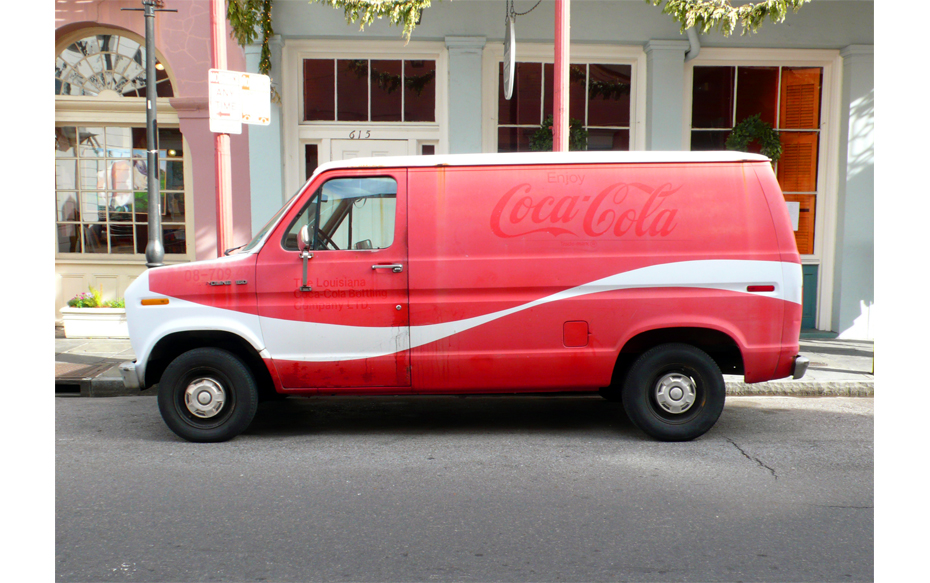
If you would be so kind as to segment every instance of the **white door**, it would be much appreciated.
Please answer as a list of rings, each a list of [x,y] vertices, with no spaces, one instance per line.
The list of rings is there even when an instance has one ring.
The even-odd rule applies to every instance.
[[[332,147],[332,160],[339,160],[357,158],[374,157],[397,156],[407,155],[408,140],[380,140],[358,139],[353,140],[339,139],[331,140]]]

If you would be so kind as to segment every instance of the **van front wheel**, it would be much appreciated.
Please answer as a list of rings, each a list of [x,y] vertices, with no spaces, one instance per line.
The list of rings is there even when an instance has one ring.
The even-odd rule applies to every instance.
[[[258,390],[250,370],[242,361],[230,352],[215,348],[197,348],[182,354],[168,365],[159,384],[157,396],[159,409],[165,422],[172,431],[186,440],[196,442],[216,442],[229,440],[245,430],[251,422],[256,412],[258,403]]]
[[[691,345],[675,343],[657,346],[642,354],[630,368],[622,389],[622,400],[626,413],[635,425],[650,436],[663,441],[686,441],[701,436],[714,425],[723,410],[725,398],[725,386],[722,374],[716,363],[703,351]]]

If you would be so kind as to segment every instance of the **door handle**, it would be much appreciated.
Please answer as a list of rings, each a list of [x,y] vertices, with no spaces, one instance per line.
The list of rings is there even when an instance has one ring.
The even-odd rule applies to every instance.
[[[377,264],[372,266],[372,270],[379,269],[391,269],[393,273],[399,273],[403,271],[403,267],[402,264]]]

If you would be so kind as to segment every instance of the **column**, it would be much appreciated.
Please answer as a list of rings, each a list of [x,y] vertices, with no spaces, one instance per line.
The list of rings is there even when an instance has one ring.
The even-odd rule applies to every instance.
[[[482,149],[482,58],[483,48],[486,43],[486,37],[449,36],[444,38],[449,53],[448,94],[449,153],[480,153]]]
[[[646,136],[646,150],[685,150],[683,139],[685,129],[683,124],[684,98],[684,54],[691,46],[687,40],[649,40],[645,46],[647,59]]]
[[[843,62],[843,77],[840,119],[840,154],[833,306],[831,322],[832,330],[838,332],[840,338],[857,339],[873,339],[873,325],[871,315],[874,302],[874,51],[873,45],[850,45],[840,52]]]
[[[251,205],[251,227],[253,237],[284,203],[288,194],[284,192],[283,171],[282,125],[283,121],[281,104],[272,101],[270,111],[270,125],[266,126],[253,125],[248,128]],[[283,43],[280,36],[276,35],[270,39],[272,66],[272,87],[281,92],[280,76],[283,75],[281,54]],[[246,68],[248,73],[259,73],[262,44],[245,46]]]

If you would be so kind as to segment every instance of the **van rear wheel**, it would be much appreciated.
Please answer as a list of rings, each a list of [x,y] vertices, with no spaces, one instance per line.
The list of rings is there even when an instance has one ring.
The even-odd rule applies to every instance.
[[[622,400],[624,408],[632,422],[640,429],[654,438],[665,441],[686,441],[696,438],[708,431],[715,423],[722,412],[725,400],[725,386],[722,373],[716,363],[703,351],[691,345],[674,343],[657,346],[642,354],[630,368],[622,389]]]
[[[158,387],[158,406],[164,421],[175,434],[189,441],[198,442],[216,442],[229,440],[245,430],[254,418],[258,403],[258,393],[257,386],[249,369],[239,358],[227,351],[215,348],[197,348],[181,354],[167,366]]]

